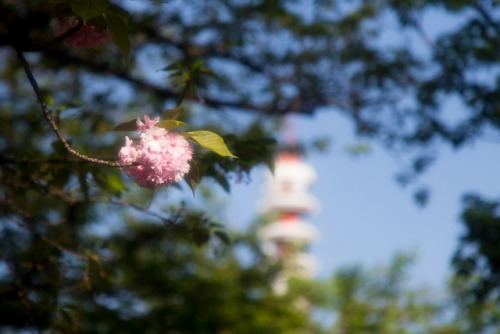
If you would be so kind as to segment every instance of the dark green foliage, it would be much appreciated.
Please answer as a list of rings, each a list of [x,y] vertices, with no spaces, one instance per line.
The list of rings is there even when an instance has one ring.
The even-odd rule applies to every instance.
[[[110,260],[104,260],[94,270],[89,271],[89,287],[81,287],[81,296],[60,307],[71,310],[72,317],[78,320],[78,332],[110,332],[133,333],[141,332],[162,333],[166,332],[213,333],[228,331],[240,333],[265,332],[284,332],[307,328],[306,317],[292,307],[284,300],[279,300],[270,293],[269,283],[255,268],[241,269],[231,252],[226,252],[214,261],[207,248],[195,248],[191,241],[187,240],[184,234],[160,225],[142,223],[130,227],[126,232],[114,235],[101,250]],[[61,318],[61,332],[72,325]]]
[[[273,170],[274,134],[280,116],[291,113],[313,114],[320,108],[339,110],[352,120],[359,135],[375,139],[411,157],[413,164],[399,179],[409,184],[435,160],[434,146],[443,141],[457,148],[474,141],[487,130],[498,132],[500,125],[498,5],[494,2],[428,1],[341,2],[337,1],[185,1],[181,5],[167,2],[0,0],[0,265],[0,329],[46,330],[63,333],[319,333],[318,326],[286,297],[278,297],[269,292],[273,272],[242,264],[236,256],[238,247],[250,248],[254,265],[263,263],[254,241],[229,237],[226,231],[204,213],[195,212],[182,204],[182,197],[174,187],[152,192],[139,189],[118,169],[88,164],[72,157],[47,124],[14,49],[23,51],[50,109],[51,116],[74,150],[91,156],[114,161],[124,140],[122,133],[107,132],[116,125],[147,114],[153,118],[182,103],[181,121],[194,127],[185,131],[208,130],[221,134],[235,160],[197,148],[195,154],[200,174],[192,173],[187,180],[192,189],[208,177],[230,192],[230,179],[244,180],[252,168],[263,163]],[[334,331],[354,333],[404,333],[418,322],[427,323],[438,311],[424,301],[418,308],[399,295],[403,266],[398,261],[381,282],[369,279],[359,270],[344,270],[334,278],[335,294],[304,293],[321,308],[335,309],[339,317]],[[500,262],[498,257],[497,204],[470,197],[464,219],[466,231],[454,263],[464,281],[457,282],[456,294],[464,299],[464,319],[472,319],[469,334],[495,325],[499,314],[491,300],[497,300]],[[97,50],[72,50],[53,35],[52,26],[57,16],[73,14],[109,30],[115,43]],[[420,19],[435,8],[457,20],[460,24],[435,36],[427,36]],[[386,18],[397,18],[390,32],[417,32],[428,46],[424,53],[416,53],[409,43],[386,44]],[[443,107],[449,97],[456,98],[465,107],[460,117],[452,112],[452,122]],[[419,332],[458,333],[458,328],[442,326],[427,326]],[[419,187],[414,195],[422,205],[428,200],[428,189]],[[245,121],[233,115],[237,112],[246,113]],[[211,253],[214,249],[223,255],[215,258]],[[205,202],[206,212],[215,204]],[[401,307],[402,298],[412,304]]]
[[[498,306],[500,299],[500,288],[498,283],[500,278],[500,258],[498,250],[498,245],[500,241],[500,205],[498,201],[489,200],[476,195],[466,195],[464,199],[464,210],[462,214],[464,229],[459,241],[459,245],[453,257],[453,266],[456,273],[453,283],[456,302],[460,304],[461,313],[470,320],[467,326],[469,332],[480,333],[497,333],[500,325],[500,313]]]
[[[212,227],[191,212],[190,216],[178,215],[175,222],[170,221],[168,226],[144,221],[133,221],[121,227],[121,231],[106,239],[85,233],[86,247],[95,251],[87,253],[70,253],[68,244],[61,245],[63,237],[53,235],[59,242],[41,239],[25,242],[25,252],[15,253],[16,246],[11,243],[2,243],[6,254],[12,262],[11,284],[4,275],[0,287],[2,294],[1,324],[18,327],[50,328],[51,332],[70,333],[108,333],[112,332],[129,333],[145,332],[158,333],[170,332],[207,333],[230,331],[239,333],[268,332],[304,332],[310,325],[305,314],[296,308],[285,298],[273,296],[270,289],[270,277],[255,267],[242,269],[230,248],[225,248],[223,255],[214,257],[211,253],[211,247],[196,248],[195,244],[207,242],[199,236],[208,238]],[[235,247],[245,242],[236,238],[232,244],[223,247]],[[24,263],[32,263],[35,267],[25,267]],[[4,236],[14,236],[5,231]],[[219,237],[224,235],[215,230]]]
[[[497,245],[500,241],[500,219],[499,202],[486,200],[476,195],[469,195],[464,198],[465,209],[462,215],[462,220],[464,224],[465,230],[460,239],[460,244],[453,261],[455,267],[459,276],[463,276],[471,279],[471,292],[473,292],[478,300],[484,300],[490,297],[498,298],[499,289],[498,282],[500,278],[500,256]]]

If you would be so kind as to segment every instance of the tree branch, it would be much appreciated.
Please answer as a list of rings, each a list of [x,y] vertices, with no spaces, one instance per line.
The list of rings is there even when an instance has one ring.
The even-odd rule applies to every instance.
[[[28,159],[20,158],[22,159],[4,156],[0,156],[0,165],[29,165],[52,164],[76,164],[87,163],[87,161],[71,157],[53,158],[36,158]],[[103,160],[101,157],[97,159]]]
[[[83,21],[79,21],[77,25],[76,25],[59,36],[51,40],[44,44],[36,45],[35,45],[29,48],[23,48],[22,51],[26,52],[30,52],[39,51],[43,50],[59,43],[63,41],[67,38],[72,35],[77,31],[83,26]]]
[[[21,63],[27,76],[31,86],[36,95],[41,107],[42,112],[45,118],[67,151],[72,155],[79,159],[96,164],[114,167],[129,167],[133,165],[133,163],[119,163],[90,157],[82,154],[73,149],[63,135],[55,122],[52,118],[45,99],[32,72],[29,64],[23,54],[22,49],[19,45],[19,42],[14,38],[10,38],[13,36],[12,29],[9,25],[5,12],[5,8],[0,1],[0,17],[4,22],[9,35],[11,44],[16,49],[17,56]]]
[[[480,1],[474,1],[474,6],[476,9],[487,23],[496,31],[497,35],[497,39],[498,41],[498,36],[500,36],[500,27],[498,23],[494,21],[494,20],[490,15],[486,9],[478,2]]]
[[[113,68],[108,64],[101,62],[99,63],[92,60],[75,57],[56,50],[50,50],[46,52],[60,62],[69,62],[77,64],[95,73],[101,74],[105,73],[126,81],[136,86],[141,89],[151,92],[160,98],[167,99],[171,98],[176,100],[182,96],[182,92],[176,92],[156,85],[132,76],[131,74],[121,70]],[[235,102],[207,97],[203,97],[205,105],[216,109],[221,108],[232,108],[244,111],[248,111],[272,115],[279,115],[294,111],[301,112],[297,110],[290,109],[292,103],[283,107],[278,107],[274,105],[257,105],[250,103]]]
[[[90,157],[82,154],[73,149],[63,135],[55,122],[52,118],[46,102],[27,61],[26,60],[23,54],[20,50],[16,48],[17,55],[24,68],[29,81],[36,95],[41,107],[43,115],[67,151],[72,155],[79,159],[96,164],[109,166],[114,167],[129,167],[134,164],[128,163],[121,163],[104,160],[99,159]]]

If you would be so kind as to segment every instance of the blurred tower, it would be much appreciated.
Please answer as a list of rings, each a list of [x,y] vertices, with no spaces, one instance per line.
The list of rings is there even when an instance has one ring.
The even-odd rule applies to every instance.
[[[316,178],[315,170],[310,165],[303,162],[299,154],[292,151],[287,151],[278,155],[275,161],[275,174],[268,173],[264,187],[264,195],[259,204],[260,211],[269,217],[271,222],[258,231],[258,236],[262,243],[263,251],[270,259],[283,262],[283,270],[278,276],[274,285],[275,293],[284,294],[288,289],[288,281],[289,277],[311,278],[316,274],[318,267],[318,262],[316,258],[306,253],[308,246],[318,238],[318,233],[316,228],[302,219],[304,215],[317,211],[318,207],[316,199],[308,193],[308,188]]]

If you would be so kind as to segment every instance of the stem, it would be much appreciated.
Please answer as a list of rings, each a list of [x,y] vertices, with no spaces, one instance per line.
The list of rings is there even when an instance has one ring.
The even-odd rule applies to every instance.
[[[103,165],[114,167],[127,167],[133,165],[130,163],[121,163],[108,161],[90,157],[82,154],[76,151],[72,148],[64,137],[57,125],[52,118],[46,102],[44,97],[34,77],[29,65],[24,56],[22,52],[16,46],[17,56],[23,66],[29,81],[36,95],[41,107],[42,112],[46,120],[52,128],[56,135],[59,139],[67,151],[72,155],[82,160],[93,163]]]
[[[63,41],[67,38],[72,35],[77,31],[83,26],[83,21],[79,21],[78,24],[73,27],[61,35],[46,43],[42,45],[38,45],[30,48],[26,48],[22,49],[22,51],[27,52],[40,51],[50,47],[59,43]]]
[[[474,1],[474,6],[476,9],[487,23],[495,30],[497,34],[497,39],[499,34],[500,36],[500,26],[496,23],[492,17],[485,8],[481,5],[479,1]]]
[[[39,87],[28,62],[24,56],[21,48],[15,38],[11,38],[11,43],[14,48],[27,76],[31,86],[36,95],[41,107],[42,112],[46,120],[52,128],[58,138],[69,153],[79,159],[96,164],[114,167],[129,167],[135,164],[133,163],[121,163],[98,159],[87,156],[78,152],[71,147],[52,118],[45,99]],[[11,27],[9,25],[5,12],[5,8],[0,1],[0,18],[3,20],[9,35],[13,36]]]

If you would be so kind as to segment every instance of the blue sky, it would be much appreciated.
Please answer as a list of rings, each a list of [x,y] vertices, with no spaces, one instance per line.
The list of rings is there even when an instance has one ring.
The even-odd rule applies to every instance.
[[[373,152],[366,156],[354,158],[346,152],[346,146],[356,142],[351,122],[335,111],[321,111],[313,117],[294,116],[294,127],[300,141],[307,141],[317,137],[328,136],[332,141],[331,149],[326,153],[308,154],[307,161],[317,169],[318,181],[310,190],[322,204],[322,210],[316,215],[307,218],[321,231],[322,239],[310,249],[322,264],[319,277],[326,277],[342,265],[359,264],[370,267],[388,263],[394,254],[400,251],[417,253],[417,260],[411,272],[414,282],[439,287],[443,286],[450,273],[450,258],[457,244],[461,229],[459,217],[462,208],[461,198],[464,193],[472,191],[491,197],[499,197],[500,181],[490,177],[500,168],[499,140],[495,143],[480,140],[455,152],[447,146],[440,147],[438,160],[418,180],[431,187],[431,200],[425,208],[419,208],[412,198],[413,188],[404,189],[395,180],[396,173],[401,170],[401,165],[392,154],[373,143]],[[229,229],[244,229],[257,218],[256,203],[262,195],[260,189],[263,182],[264,169],[253,170],[251,183],[233,184],[231,194],[221,198],[221,202],[229,202],[226,218]],[[395,18],[388,15],[383,23],[386,29],[378,42],[388,46],[404,43],[411,46],[412,50],[423,57],[429,56],[429,46],[422,37],[411,30],[403,31],[397,26]],[[421,23],[428,37],[435,40],[439,34],[457,28],[463,20],[434,7],[421,17]],[[452,101],[445,106],[443,117],[451,121],[457,121],[464,112],[460,105]],[[162,65],[158,64],[148,76],[152,80],[156,77],[161,83],[164,79],[163,72],[155,71]]]
[[[317,215],[307,217],[308,221],[315,225],[321,233],[321,240],[311,248],[311,253],[319,259],[322,267],[318,277],[326,277],[341,266],[353,264],[361,264],[369,268],[388,263],[397,251],[416,252],[417,259],[410,272],[413,283],[428,285],[442,289],[451,272],[450,259],[457,244],[461,229],[459,216],[462,208],[461,198],[464,193],[473,191],[489,197],[497,197],[500,181],[490,178],[500,166],[499,144],[482,140],[456,151],[444,146],[440,147],[438,160],[422,176],[420,180],[431,187],[431,199],[427,206],[420,208],[412,198],[412,188],[403,188],[395,180],[395,175],[400,169],[400,164],[389,152],[372,142],[373,151],[366,156],[354,157],[346,152],[346,146],[356,141],[350,121],[333,111],[324,111],[313,117],[295,117],[293,124],[300,141],[326,135],[333,140],[328,153],[309,154],[305,160],[314,166],[318,174],[318,181],[311,188],[311,192],[320,201],[322,209]],[[252,175],[252,183],[233,184],[227,215],[228,228],[245,229],[257,216],[255,204],[262,195],[261,188],[264,173],[264,169],[256,169]]]
[[[373,151],[366,156],[354,157],[346,152],[346,146],[356,142],[351,121],[333,110],[318,112],[314,117],[296,116],[293,122],[299,141],[307,141],[317,137],[327,136],[333,141],[329,152],[308,155],[306,160],[316,168],[318,180],[311,190],[321,203],[323,209],[316,215],[307,218],[321,231],[322,239],[310,249],[321,262],[319,277],[326,277],[343,265],[359,264],[371,268],[388,263],[397,252],[415,252],[416,261],[410,273],[413,283],[429,285],[436,288],[443,288],[451,273],[450,261],[461,233],[460,214],[462,210],[462,196],[468,192],[475,192],[490,198],[499,198],[500,181],[493,178],[500,167],[500,138],[489,142],[485,137],[456,151],[445,145],[438,146],[438,157],[435,163],[419,178],[419,182],[429,186],[431,191],[430,201],[424,208],[420,208],[413,199],[414,187],[404,188],[394,180],[396,173],[401,170],[401,164],[394,155],[375,143],[371,143]],[[260,189],[265,171],[257,169],[252,173],[252,184],[233,184],[227,216],[231,228],[243,229],[256,218],[255,204],[262,195]],[[440,9],[434,8],[421,18],[423,27],[429,38],[434,39],[441,33],[455,28],[461,24],[461,20],[447,14]],[[426,56],[428,46],[418,34],[398,30],[393,17],[387,17],[388,34],[382,36],[381,42],[387,44],[410,43],[415,52]],[[451,99],[446,101],[442,116],[452,122],[459,120],[464,114],[464,109],[458,102]]]

